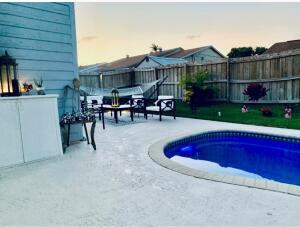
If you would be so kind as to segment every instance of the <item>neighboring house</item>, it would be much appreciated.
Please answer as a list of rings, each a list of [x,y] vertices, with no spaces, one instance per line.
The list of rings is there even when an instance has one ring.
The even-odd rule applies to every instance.
[[[43,78],[47,94],[59,94],[60,97],[58,101],[59,110],[62,114],[62,105],[63,89],[65,85],[71,85],[74,78],[78,77],[77,53],[76,42],[74,7],[74,3],[24,3],[20,2],[16,3],[12,2],[8,3],[3,3],[0,3],[0,55],[3,55],[6,49],[10,56],[16,59],[18,66],[18,71],[20,83],[25,82],[33,83],[33,79],[38,79]],[[70,110],[73,102],[70,96],[66,103],[67,110]]]
[[[171,55],[181,51],[184,50],[181,48],[173,48],[175,49],[163,50],[165,51],[152,52],[148,54],[144,54],[130,57],[130,56],[114,61],[105,65],[104,69],[103,67],[103,72],[107,72],[125,70],[130,70],[134,68],[147,56],[167,57],[171,56]]]
[[[294,40],[283,42],[279,42],[272,45],[264,54],[269,54],[278,53],[286,51],[292,51],[290,50],[300,49],[300,39],[296,40]]]
[[[217,49],[212,46],[206,46],[202,47],[184,50],[184,49],[180,47],[156,52],[152,52],[148,54],[144,54],[130,57],[128,56],[124,58],[106,64],[102,66],[101,73],[110,74],[117,73],[123,71],[129,71],[135,68],[139,65],[139,68],[142,68],[141,62],[144,61],[147,56],[160,57],[164,58],[181,59],[178,61],[185,60],[189,63],[200,63],[198,64],[204,63],[211,62],[218,59],[224,58],[226,57],[217,50]],[[94,74],[97,69],[95,71],[91,71],[91,75],[95,75]],[[80,73],[81,76],[81,70]]]
[[[181,58],[186,60],[191,63],[201,64],[204,63],[212,62],[219,59],[224,58],[225,58],[225,56],[212,46],[203,46],[205,47],[200,47],[191,49],[183,50],[172,55],[169,57],[176,58]]]
[[[79,75],[99,75],[102,69],[107,63],[95,63],[97,64],[90,65],[80,66],[79,69]]]
[[[186,64],[187,62],[188,61],[180,58],[170,58],[162,57],[150,56],[146,56],[136,67],[136,69],[150,68],[154,68],[162,66],[179,65]]]

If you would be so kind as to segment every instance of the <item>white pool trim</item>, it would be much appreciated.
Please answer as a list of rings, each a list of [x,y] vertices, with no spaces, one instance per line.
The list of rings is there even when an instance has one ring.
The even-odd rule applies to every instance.
[[[173,161],[166,157],[164,153],[164,149],[167,144],[174,141],[200,134],[204,133],[215,132],[219,132],[217,131],[202,131],[201,133],[193,134],[184,134],[179,136],[163,139],[151,145],[149,149],[148,153],[151,159],[160,165],[166,168],[182,174],[208,180],[237,185],[255,188],[273,191],[278,192],[285,193],[293,195],[300,196],[300,186],[292,185],[273,181],[269,180],[248,178],[247,177],[235,176],[224,175],[217,173],[212,173],[187,167]],[[243,132],[249,132],[261,134],[265,134],[260,132],[256,131],[243,130]],[[281,136],[287,136],[281,134],[267,133],[268,135]],[[232,131],[237,131],[241,132],[241,130],[229,130]]]

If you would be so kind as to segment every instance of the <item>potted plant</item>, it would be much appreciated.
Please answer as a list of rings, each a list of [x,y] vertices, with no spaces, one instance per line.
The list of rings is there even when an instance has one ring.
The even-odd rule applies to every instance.
[[[35,87],[36,85],[36,90],[38,95],[45,95],[45,88],[43,86],[43,80],[42,78],[38,79],[40,80],[34,79]]]
[[[21,89],[22,94],[26,94],[25,95],[29,94],[29,93],[33,88],[32,84],[25,82],[24,81],[23,86]]]

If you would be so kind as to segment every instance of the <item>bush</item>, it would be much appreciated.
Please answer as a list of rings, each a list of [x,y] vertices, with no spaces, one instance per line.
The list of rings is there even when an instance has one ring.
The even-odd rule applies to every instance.
[[[252,47],[240,47],[236,48],[232,48],[230,52],[226,55],[230,58],[234,58],[243,57],[253,56],[255,53]]]
[[[194,73],[184,76],[182,80],[180,81],[180,85],[183,86],[184,90],[185,90],[184,95],[184,101],[190,104],[191,109],[195,110],[196,108],[200,106],[208,103],[215,95],[216,91],[215,89],[211,87],[206,85],[204,82],[207,77],[207,71],[199,71],[195,73]]]
[[[266,95],[269,90],[270,89],[266,89],[262,84],[252,83],[251,85],[250,83],[244,91],[243,94],[248,96],[249,97],[249,101],[254,101],[254,102],[258,101],[258,100]]]
[[[261,108],[262,115],[267,117],[271,117],[273,114],[272,109],[269,107],[265,107]]]

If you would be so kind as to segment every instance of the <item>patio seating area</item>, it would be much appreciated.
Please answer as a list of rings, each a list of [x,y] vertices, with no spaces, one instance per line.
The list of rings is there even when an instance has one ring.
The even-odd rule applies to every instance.
[[[299,215],[300,197],[280,193],[209,181],[187,176],[167,169],[152,161],[148,154],[149,146],[162,138],[178,135],[184,133],[196,133],[207,130],[222,129],[241,129],[269,133],[273,132],[300,137],[299,131],[293,130],[253,126],[193,119],[179,118],[174,121],[172,117],[165,117],[161,123],[158,116],[153,116],[136,124],[122,125],[122,130],[114,124],[107,124],[104,132],[98,121],[95,132],[96,151],[85,143],[79,143],[69,147],[65,155],[56,158],[25,165],[0,170],[1,183],[0,188],[0,225],[11,224],[20,224],[21,219],[23,225],[138,225],[146,224],[151,225],[275,225],[299,225]],[[124,119],[130,119],[128,113],[124,113]]]
[[[163,115],[171,116],[176,120],[176,104],[175,100],[173,96],[158,96],[157,100],[153,100],[147,99],[142,95],[133,95],[127,99],[126,103],[122,104],[119,103],[119,98],[106,100],[107,103],[104,103],[102,96],[92,96],[80,97],[81,101],[81,113],[90,112],[97,115],[100,121],[101,119],[103,129],[105,129],[105,113],[110,112],[110,116],[114,118],[116,124],[120,123],[119,122],[119,118],[122,116],[122,112],[129,112],[131,121],[134,122],[134,115],[138,115],[138,118],[141,113],[146,120],[149,114],[154,115],[158,115],[161,122]],[[113,105],[114,102],[118,104]]]

